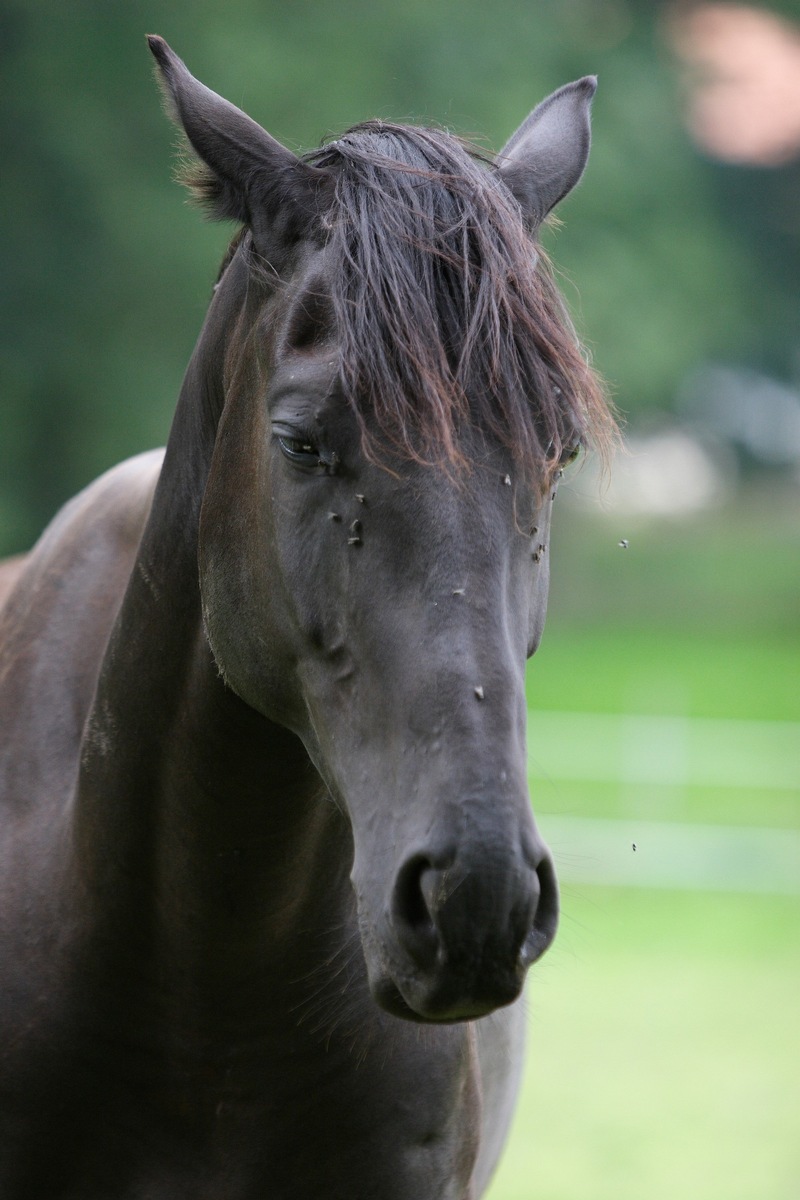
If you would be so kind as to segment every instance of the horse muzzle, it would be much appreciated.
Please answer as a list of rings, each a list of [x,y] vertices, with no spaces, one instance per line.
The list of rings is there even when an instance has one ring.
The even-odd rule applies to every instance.
[[[449,1022],[478,1018],[514,1001],[520,995],[529,966],[543,954],[553,940],[558,922],[558,892],[554,867],[548,851],[539,843],[511,855],[485,844],[470,852],[448,849],[434,853],[418,850],[408,855],[397,872],[383,919],[372,935],[361,925],[371,989],[376,1002],[394,1015],[420,1021]]]

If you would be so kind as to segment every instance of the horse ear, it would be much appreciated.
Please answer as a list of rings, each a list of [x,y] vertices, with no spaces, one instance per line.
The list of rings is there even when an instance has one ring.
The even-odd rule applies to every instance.
[[[189,186],[215,219],[234,219],[251,227],[257,246],[270,262],[280,247],[310,231],[326,202],[330,181],[328,174],[301,161],[242,111],[200,83],[161,37],[149,35],[147,41],[158,65],[160,80],[172,118],[181,126],[203,166],[187,175]]]
[[[555,91],[535,108],[509,140],[497,157],[496,166],[499,174],[518,201],[533,227],[537,226],[547,215],[577,184],[586,165],[591,141],[590,110],[597,83],[596,76],[587,76]]]

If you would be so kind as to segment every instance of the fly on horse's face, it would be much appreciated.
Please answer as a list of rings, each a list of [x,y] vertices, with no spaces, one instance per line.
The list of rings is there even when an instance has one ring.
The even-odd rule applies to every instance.
[[[553,865],[534,825],[527,793],[524,666],[539,641],[546,607],[550,510],[555,476],[587,422],[563,395],[579,354],[540,338],[534,304],[546,312],[530,231],[580,177],[588,150],[588,110],[595,82],[586,79],[551,96],[510,141],[497,168],[479,164],[450,136],[381,125],[361,127],[307,161],[297,160],[244,115],[199,85],[161,42],[152,45],[181,123],[211,173],[202,184],[219,214],[239,217],[248,226],[218,286],[210,318],[236,330],[225,346],[226,394],[200,521],[200,575],[206,633],[226,683],[253,708],[299,735],[331,795],[352,825],[358,920],[372,995],[394,1015],[435,1022],[478,1017],[517,998],[527,969],[554,938],[558,905]]]

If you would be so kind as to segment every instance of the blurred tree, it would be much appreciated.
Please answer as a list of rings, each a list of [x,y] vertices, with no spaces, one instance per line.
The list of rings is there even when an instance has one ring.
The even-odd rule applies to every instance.
[[[216,266],[229,232],[188,216],[168,170],[173,136],[158,106],[143,34],[162,33],[204,81],[243,107],[291,146],[303,148],[367,116],[438,121],[497,149],[533,104],[551,89],[584,73],[599,73],[594,152],[585,184],[564,206],[565,232],[546,234],[558,261],[581,289],[566,292],[624,411],[669,406],[678,379],[697,359],[734,352],[770,282],[715,209],[710,176],[693,152],[679,120],[672,68],[655,34],[657,7],[637,0],[496,0],[488,9],[483,0],[295,0],[174,0],[167,10],[156,0],[0,0],[0,58],[6,102],[2,112],[2,407],[0,411],[0,548],[10,550],[27,545],[61,501],[113,461],[164,440],[184,366],[203,316]]]

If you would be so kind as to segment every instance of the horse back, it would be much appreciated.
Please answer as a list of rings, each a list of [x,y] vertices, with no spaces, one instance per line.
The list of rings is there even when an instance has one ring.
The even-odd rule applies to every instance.
[[[107,472],[64,506],[30,553],[0,564],[0,806],[31,805],[48,795],[54,800],[73,777],[83,727],[110,632],[132,570],[164,452],[156,451],[134,457]]]
[[[0,611],[6,599],[13,589],[17,581],[23,572],[30,556],[26,554],[19,554],[0,562]]]

